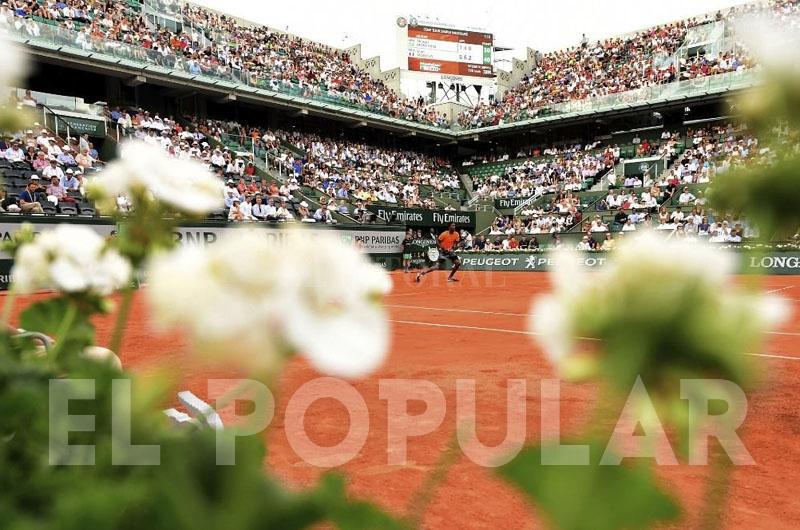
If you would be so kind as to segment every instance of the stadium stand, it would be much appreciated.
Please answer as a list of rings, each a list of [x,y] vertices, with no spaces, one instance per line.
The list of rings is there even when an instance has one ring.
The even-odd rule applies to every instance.
[[[158,25],[158,19],[146,19],[140,2],[39,2],[31,0],[16,0],[0,7],[0,28],[12,30],[24,37],[67,42],[88,53],[96,52],[139,61],[193,75],[200,75],[359,109],[443,129],[451,127],[470,129],[520,121],[554,112],[559,104],[639,91],[651,87],[748,70],[756,66],[746,50],[736,39],[732,29],[742,17],[767,12],[779,15],[796,26],[797,0],[773,0],[766,10],[762,4],[749,4],[712,15],[673,22],[627,35],[542,55],[533,71],[502,96],[464,111],[452,125],[444,115],[436,112],[422,98],[408,99],[398,94],[354,64],[346,52],[184,2],[160,6],[182,22],[176,26]]]
[[[108,137],[59,138],[65,132],[38,127],[6,139],[0,161],[5,180],[2,208],[17,215],[97,215],[82,193],[85,175],[102,169],[100,153],[113,153],[118,142],[132,137],[162,147],[169,156],[199,159],[225,182],[225,209],[211,214],[211,220],[337,223],[384,222],[368,212],[371,205],[436,210],[472,210],[482,214],[473,242],[508,249],[559,244],[561,235],[580,237],[579,243],[601,248],[606,234],[635,230],[644,223],[685,236],[731,241],[748,235],[747,223],[734,218],[720,221],[705,206],[705,187],[717,174],[745,164],[768,164],[771,156],[748,131],[736,128],[722,91],[695,105],[657,101],[649,108],[593,121],[552,121],[547,128],[488,136],[481,127],[519,121],[565,102],[585,101],[653,86],[741,72],[758,67],[730,29],[742,17],[756,13],[777,13],[794,24],[799,2],[788,0],[740,7],[708,17],[684,20],[542,56],[533,71],[501,98],[463,113],[452,132],[444,117],[430,110],[422,99],[405,100],[355,65],[343,51],[190,4],[170,2],[155,7],[182,22],[176,27],[148,17],[141,2],[101,2],[12,0],[0,6],[0,29],[34,37],[45,28],[54,28],[88,53],[111,53],[177,72],[204,75],[304,97],[319,98],[409,121],[409,131],[376,135],[372,124],[351,124],[346,128],[326,116],[309,116],[296,109],[216,100],[211,96],[124,78],[115,90],[65,83],[56,77],[40,76],[37,90],[67,85],[68,93],[99,101],[87,113],[103,107]],[[10,102],[43,110],[44,125],[51,125],[38,94],[15,90]],[[410,123],[433,124],[452,140],[415,139]],[[33,175],[39,180],[27,205],[21,202]],[[476,130],[474,137],[459,136],[459,126]],[[47,70],[62,66],[47,61]],[[84,110],[65,107],[52,112]]]
[[[110,49],[136,59],[194,74],[204,74],[281,92],[332,101],[403,119],[441,127],[448,126],[443,116],[428,108],[423,99],[410,99],[400,96],[351,62],[349,56],[341,50],[303,39],[262,26],[245,23],[232,17],[190,4],[181,4],[181,14],[187,25],[185,31],[172,31],[165,27],[155,27],[144,18],[138,2],[86,2],[70,0],[45,4],[31,0],[16,0],[0,9],[0,25],[33,37],[41,33],[39,24],[54,25],[76,33],[64,35],[85,51],[103,51]]]
[[[473,172],[473,185],[478,196],[495,198],[500,197],[506,198],[540,196],[549,193],[554,193],[560,189],[575,191],[587,190],[603,172],[610,171],[619,157],[611,147],[595,152],[584,152],[580,146],[550,151],[548,154],[506,164],[494,164],[487,175],[485,167]]]
[[[3,213],[69,216],[95,216],[96,212],[93,204],[85,198],[85,180],[98,171],[103,164],[98,153],[85,137],[64,139],[38,124],[36,129],[27,129],[0,141],[0,175],[3,181],[2,199],[0,209]]]
[[[730,123],[686,130],[682,133],[663,132],[661,142],[655,141],[645,146],[644,141],[631,153],[640,156],[655,152],[667,159],[670,164],[658,175],[630,175],[608,189],[591,191],[572,189],[567,178],[560,180],[549,189],[526,195],[534,199],[518,208],[513,215],[499,215],[489,228],[483,242],[498,250],[526,249],[535,237],[537,247],[559,243],[554,237],[541,240],[541,234],[583,233],[577,247],[582,250],[604,250],[613,244],[613,239],[604,235],[616,232],[633,231],[645,224],[657,229],[674,232],[676,237],[701,238],[714,242],[738,243],[754,234],[744,219],[720,218],[706,208],[705,189],[717,175],[745,165],[769,163],[773,154],[769,149],[760,147],[757,138]],[[545,149],[551,158],[529,158],[523,162],[509,161],[486,164],[495,175],[486,178],[491,182],[480,185],[493,197],[508,196],[528,188],[514,186],[514,179],[533,168],[546,167],[558,174],[571,171],[563,162],[562,156],[586,156],[579,145],[566,149]],[[599,150],[608,154],[610,163],[612,153],[619,153],[619,145]],[[498,171],[505,171],[504,176],[497,176]]]
[[[245,149],[248,144],[261,158],[266,151],[273,153],[273,159],[281,174],[285,173],[291,185],[310,188],[332,200],[343,200],[349,204],[378,204],[416,208],[434,208],[441,207],[432,196],[434,192],[459,194],[461,185],[457,175],[452,170],[449,162],[416,152],[383,147],[300,131],[272,130],[246,126],[233,122],[212,121],[198,127],[221,141],[226,138],[236,142],[240,149]]]
[[[731,219],[716,223],[713,214],[705,211],[704,187],[716,174],[747,163],[767,163],[771,153],[753,136],[729,123],[676,132],[663,131],[657,139],[633,137],[634,143],[622,146],[594,144],[528,149],[528,158],[464,166],[471,174],[477,198],[530,198],[512,215],[499,215],[487,230],[489,243],[504,249],[529,248],[532,237],[580,231],[586,234],[593,249],[602,246],[592,235],[631,230],[642,223],[716,241],[736,241],[746,234],[746,222]],[[105,116],[120,139],[133,138],[162,147],[169,156],[198,159],[225,181],[225,211],[215,212],[210,218],[234,221],[282,221],[325,222],[366,220],[364,205],[379,204],[419,208],[440,206],[430,199],[421,199],[422,190],[460,190],[460,182],[445,160],[410,151],[385,148],[295,130],[265,129],[215,120],[180,120],[147,111],[115,108]],[[103,165],[95,148],[83,138],[63,140],[46,129],[27,130],[1,145],[0,167],[6,180],[2,208],[9,213],[72,216],[97,214],[92,204],[83,197],[85,174],[97,172]],[[661,175],[635,175],[607,180],[609,190],[592,189],[605,183],[599,177],[616,172],[622,152],[633,157],[656,155],[669,161]],[[266,154],[273,165],[273,173],[261,171],[255,163]],[[306,201],[309,195],[316,199],[313,207]],[[535,245],[553,243],[537,239]]]
[[[699,19],[693,18],[650,28],[633,34],[557,51],[541,56],[535,69],[502,97],[466,110],[458,118],[458,124],[464,128],[475,128],[524,120],[547,113],[550,106],[569,101],[600,97],[673,82],[680,79],[689,79],[745,70],[754,66],[754,62],[745,48],[731,37],[731,29],[743,16],[756,14],[765,9],[797,23],[792,16],[798,13],[798,2],[794,0],[779,0],[768,4],[749,4]],[[721,50],[714,50],[713,46],[692,45],[694,40],[686,39],[691,29],[705,35],[713,33],[701,29],[714,26],[721,21],[727,22],[727,27],[719,28],[729,39]]]

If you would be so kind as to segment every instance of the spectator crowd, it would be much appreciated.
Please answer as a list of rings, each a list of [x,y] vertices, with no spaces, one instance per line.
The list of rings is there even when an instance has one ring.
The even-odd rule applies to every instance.
[[[292,187],[304,186],[315,190],[327,197],[329,202],[339,201],[339,209],[348,208],[347,203],[356,204],[356,208],[373,203],[412,208],[443,208],[426,193],[424,198],[420,186],[430,187],[430,191],[458,193],[461,181],[445,160],[413,151],[370,144],[363,141],[355,141],[296,130],[271,130],[245,126],[234,122],[209,121],[199,126],[217,139],[232,138],[240,145],[255,145],[256,151],[266,150],[274,154],[273,160]]]
[[[745,46],[734,41],[723,49],[712,53],[700,47],[687,57],[678,57],[676,53],[684,42],[689,29],[717,21],[725,21],[728,26],[727,31],[747,17],[766,15],[775,16],[788,25],[788,32],[800,28],[800,3],[796,0],[773,0],[767,3],[755,3],[738,6],[712,16],[690,19],[657,26],[625,36],[606,39],[592,44],[585,40],[578,46],[541,55],[531,73],[500,97],[466,110],[457,117],[458,125],[463,128],[475,128],[530,119],[547,112],[551,105],[627,92],[684,79],[691,79],[752,68],[755,63]]]
[[[307,97],[327,96],[344,103],[394,117],[440,127],[448,127],[445,117],[429,108],[423,98],[405,98],[353,63],[347,52],[259,25],[255,25],[188,3],[181,3],[182,31],[175,31],[148,23],[141,12],[128,2],[71,0],[7,0],[0,9],[0,27],[11,28],[32,37],[38,36],[41,30],[35,19],[41,19],[74,32],[74,44],[85,51],[106,51],[127,54],[134,58],[194,74],[226,78],[277,91],[297,93]]]
[[[18,132],[0,139],[0,171],[4,178],[2,193],[0,197],[0,212],[31,214],[60,213],[65,214],[94,213],[91,204],[84,200],[86,176],[101,167],[100,155],[85,135],[78,138],[60,139],[39,124],[34,124],[35,128]]]
[[[543,156],[505,165],[502,171],[473,181],[476,193],[481,197],[494,198],[521,198],[554,193],[560,190],[573,191],[581,191],[584,186],[584,181],[593,179],[612,169],[619,157],[619,149],[614,146],[588,151],[581,144],[560,149],[545,149]]]
[[[40,34],[39,20],[71,30],[75,45],[87,51],[110,51],[194,74],[225,78],[273,90],[300,94],[306,97],[324,97],[385,115],[444,128],[450,126],[446,117],[432,109],[422,97],[409,98],[397,93],[354,63],[345,51],[259,25],[252,24],[193,4],[183,3],[173,9],[182,21],[179,31],[147,22],[141,10],[128,2],[73,0],[7,0],[0,8],[0,26],[34,37]],[[584,39],[579,46],[541,55],[532,71],[502,96],[468,109],[456,118],[461,128],[473,128],[512,122],[534,117],[556,104],[626,92],[683,79],[691,79],[751,68],[755,65],[746,48],[734,41],[723,49],[711,51],[699,46],[689,55],[680,57],[676,54],[690,30],[717,21],[732,25],[746,17],[767,13],[776,15],[797,29],[798,0],[772,0],[766,9],[762,3],[747,4],[701,18],[691,18],[592,43]]]

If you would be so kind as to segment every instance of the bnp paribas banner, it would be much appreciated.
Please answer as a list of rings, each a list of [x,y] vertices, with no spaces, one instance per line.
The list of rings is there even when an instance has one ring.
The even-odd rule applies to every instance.
[[[309,238],[325,230],[330,230],[338,235],[343,242],[357,246],[374,261],[387,269],[394,269],[400,266],[404,228],[399,226],[393,227],[371,227],[364,229],[356,225],[330,227],[307,225]],[[248,225],[220,225],[209,224],[178,227],[174,233],[175,240],[184,245],[212,245],[226,232],[247,228],[262,230],[265,236],[279,243],[286,235],[285,225],[273,225],[259,223]],[[85,225],[105,238],[118,228],[110,221],[84,219],[70,223]],[[14,262],[9,255],[0,252],[0,290],[6,290],[12,281],[11,270]],[[23,223],[19,222],[10,222],[0,223],[0,242],[11,241]],[[36,218],[35,222],[29,223],[37,233],[55,228],[62,220],[51,218]]]
[[[536,253],[522,252],[475,253],[471,252],[459,253],[463,270],[488,271],[509,271],[546,272],[552,270],[554,259],[553,254],[545,251]],[[789,275],[800,275],[800,252],[773,252],[754,257],[744,253],[740,253],[740,272],[746,274]],[[604,253],[585,253],[577,255],[578,264],[588,270],[596,270],[602,268],[608,261],[611,255]]]
[[[451,223],[455,223],[460,228],[465,228],[474,229],[476,222],[476,216],[475,212],[441,210],[410,209],[406,208],[390,207],[376,205],[367,206],[368,210],[376,214],[379,218],[388,223],[395,223],[410,226],[445,228]]]
[[[12,241],[15,233],[21,229],[23,223],[21,219],[20,222],[0,222],[0,243],[6,243]],[[33,228],[34,233],[39,233],[54,228],[63,221],[52,218],[40,218],[30,218],[34,221],[25,223]],[[88,222],[72,223],[86,225],[103,237],[107,237],[116,229],[116,225],[112,221],[104,222]],[[9,255],[0,249],[0,259],[8,259]]]
[[[400,227],[371,227],[367,229],[363,229],[347,226],[328,228],[309,225],[313,230],[308,230],[309,238],[324,230],[330,230],[337,234],[343,242],[357,246],[364,252],[371,255],[376,254],[399,254],[402,250],[402,243],[404,236],[404,229]],[[225,226],[185,226],[177,228],[175,232],[176,241],[184,245],[198,245],[205,246],[215,243],[223,233],[245,227],[255,228],[263,231],[266,238],[279,242],[287,235],[288,231],[277,225],[269,225],[255,224],[238,226],[229,225]]]
[[[303,227],[315,229],[310,231],[311,237],[321,230],[333,230],[344,242],[356,245],[368,254],[393,254],[402,252],[403,227],[372,227],[365,229],[352,225],[332,227],[310,225]],[[205,225],[183,226],[176,229],[175,234],[176,241],[182,244],[207,245],[212,244],[225,232],[246,227],[263,230],[266,237],[277,239],[283,238],[286,234],[285,225],[258,224],[248,225]],[[71,223],[87,226],[105,238],[116,230],[116,225],[110,221],[87,220]],[[0,242],[9,242],[21,227],[22,222],[0,222]],[[39,218],[34,222],[28,223],[33,229],[35,233],[54,228],[62,221],[48,218]],[[0,252],[0,259],[8,258],[7,254]]]

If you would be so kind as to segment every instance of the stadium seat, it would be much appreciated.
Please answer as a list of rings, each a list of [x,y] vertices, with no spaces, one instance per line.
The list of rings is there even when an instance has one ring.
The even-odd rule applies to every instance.
[[[78,210],[74,205],[68,204],[62,204],[58,206],[58,212],[63,215],[78,215]]]

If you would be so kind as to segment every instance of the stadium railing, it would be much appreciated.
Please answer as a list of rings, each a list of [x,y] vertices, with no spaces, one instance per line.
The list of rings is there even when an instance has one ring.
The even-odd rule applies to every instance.
[[[738,71],[640,88],[635,90],[550,105],[540,109],[544,115],[503,124],[472,129],[462,129],[464,135],[505,130],[599,113],[608,112],[693,98],[755,87],[759,81],[758,69]]]

